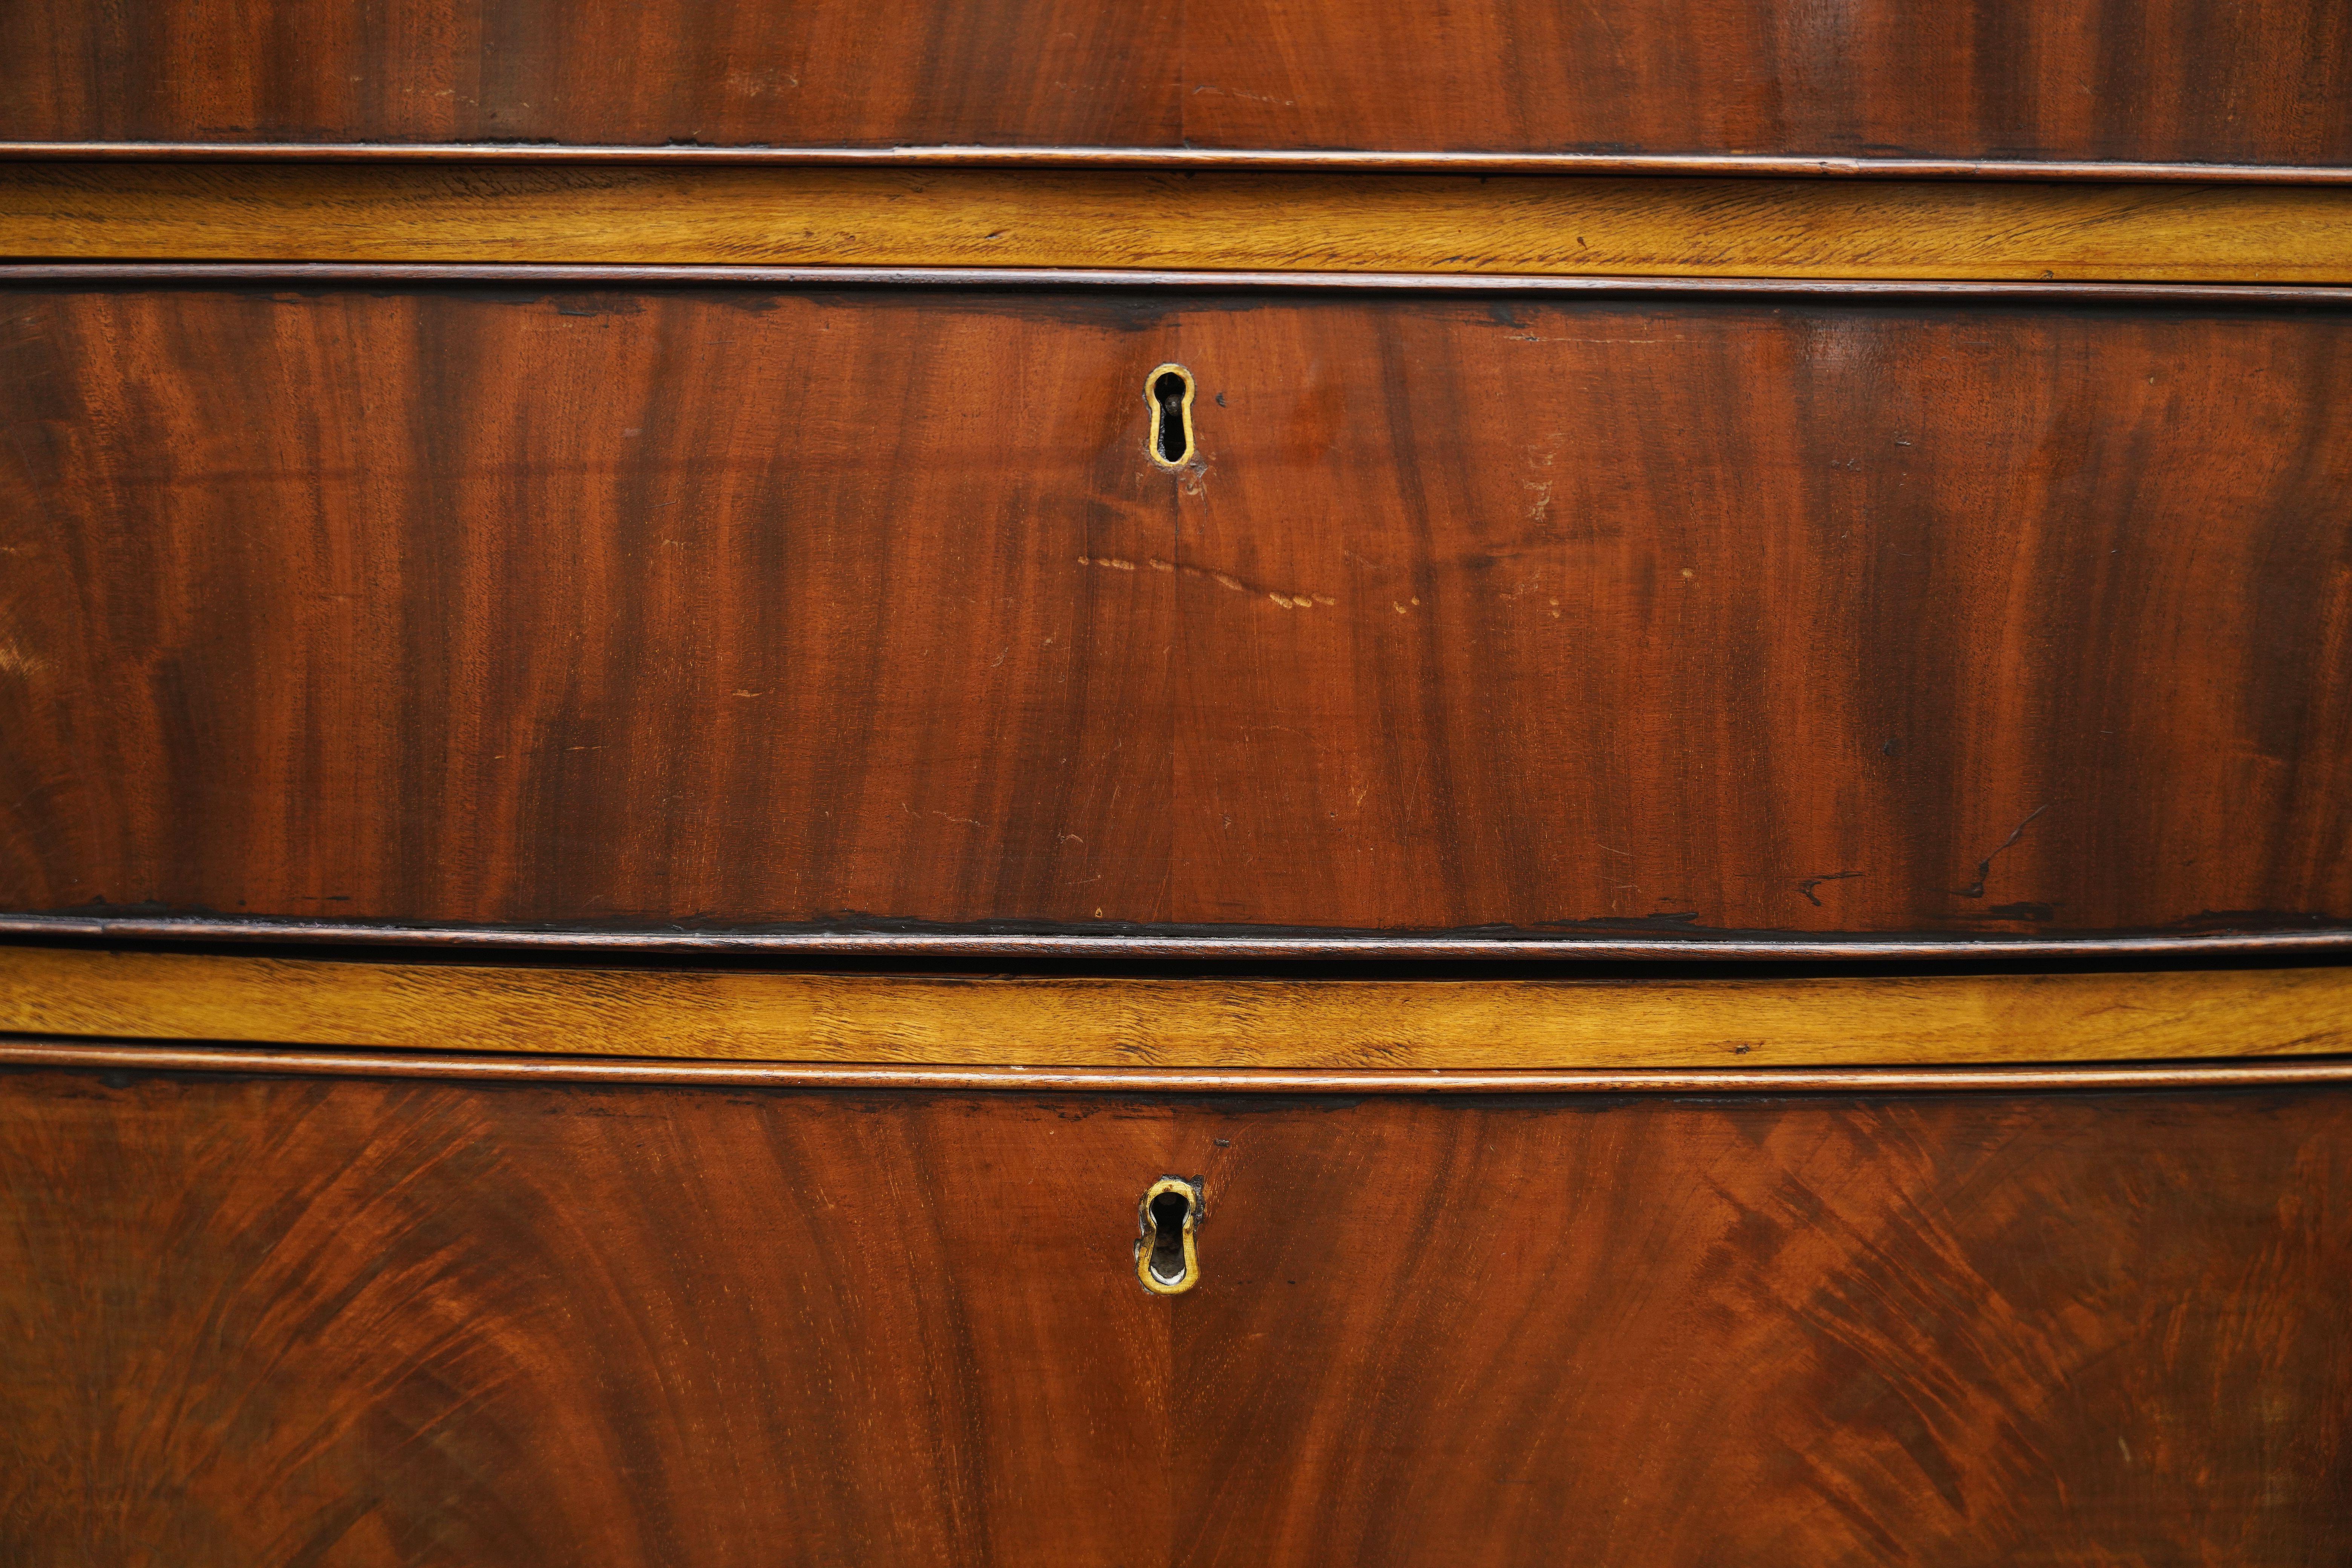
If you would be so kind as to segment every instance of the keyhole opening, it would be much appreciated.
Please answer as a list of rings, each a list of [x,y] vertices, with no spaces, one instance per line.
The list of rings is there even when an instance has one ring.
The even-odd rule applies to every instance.
[[[1183,1225],[1191,1206],[1188,1195],[1168,1191],[1153,1200],[1150,1205],[1156,1232],[1149,1264],[1156,1279],[1165,1285],[1181,1281],[1187,1270],[1182,1246]]]
[[[1137,1244],[1138,1274],[1145,1288],[1156,1294],[1177,1294],[1189,1290],[1197,1283],[1200,1270],[1195,1237],[1200,1215],[1200,1188],[1196,1183],[1174,1176],[1161,1178],[1147,1191],[1141,1207],[1141,1236]]]
[[[1190,372],[1181,365],[1164,364],[1155,369],[1146,380],[1145,399],[1151,411],[1148,448],[1154,463],[1164,469],[1180,469],[1192,459],[1193,442],[1191,416],[1195,384]]]

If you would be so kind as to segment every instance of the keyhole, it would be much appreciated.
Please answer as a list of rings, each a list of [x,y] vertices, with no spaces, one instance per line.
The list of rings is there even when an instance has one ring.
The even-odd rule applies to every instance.
[[[1155,1279],[1165,1285],[1181,1280],[1186,1271],[1182,1243],[1182,1229],[1191,1207],[1188,1195],[1168,1191],[1152,1201],[1151,1209],[1155,1235],[1149,1263]]]
[[[1146,1289],[1157,1294],[1177,1294],[1190,1289],[1198,1282],[1199,1266],[1194,1231],[1199,1220],[1201,1190],[1198,1183],[1170,1175],[1153,1184],[1145,1194],[1141,1208],[1141,1236],[1137,1245],[1138,1274]]]
[[[1151,372],[1146,382],[1145,399],[1151,412],[1148,448],[1154,463],[1164,469],[1179,469],[1191,460],[1193,446],[1191,415],[1195,384],[1190,372],[1179,364],[1163,364]]]
[[[1162,374],[1154,384],[1154,395],[1159,406],[1159,450],[1162,461],[1171,465],[1181,464],[1187,445],[1183,430],[1183,406],[1185,385],[1182,378],[1171,373]]]

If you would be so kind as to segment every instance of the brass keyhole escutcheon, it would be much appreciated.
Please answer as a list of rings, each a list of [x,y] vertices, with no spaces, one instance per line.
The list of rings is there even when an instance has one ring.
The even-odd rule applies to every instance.
[[[1147,447],[1153,463],[1165,471],[1181,470],[1192,459],[1194,447],[1192,410],[1196,387],[1191,372],[1181,364],[1166,363],[1154,368],[1145,379],[1144,399],[1150,411]]]
[[[1166,1175],[1149,1187],[1139,1205],[1140,1236],[1136,1247],[1137,1271],[1143,1287],[1156,1295],[1175,1295],[1190,1290],[1198,1283],[1200,1272],[1195,1231],[1203,1212],[1202,1182]]]

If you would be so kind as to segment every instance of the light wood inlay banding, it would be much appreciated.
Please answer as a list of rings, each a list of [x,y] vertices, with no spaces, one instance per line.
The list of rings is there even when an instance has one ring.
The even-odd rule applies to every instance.
[[[2352,1051],[2352,967],[2038,975],[1622,981],[991,977],[383,963],[0,948],[0,1030],[32,1034],[399,1048],[858,1063],[1350,1069],[1513,1069],[2002,1063],[2267,1057]]]
[[[0,167],[0,256],[44,258],[1034,267],[1603,276],[2332,283],[2352,280],[2352,191],[2321,185],[2032,184],[2010,182],[1780,180],[835,167],[29,163]]]

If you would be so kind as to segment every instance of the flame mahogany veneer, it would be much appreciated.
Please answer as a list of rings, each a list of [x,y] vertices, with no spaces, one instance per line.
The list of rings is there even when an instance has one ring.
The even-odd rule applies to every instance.
[[[1453,0],[1448,5],[716,0],[146,0],[0,7],[0,1562],[154,1568],[1070,1564],[1070,1568],[2342,1564],[2352,1505],[2352,12],[2328,0]],[[1147,1289],[1139,1207],[1155,1188],[1198,1194],[1191,1289]]]
[[[1478,932],[1559,939],[1747,933],[1892,938],[2332,930],[2352,921],[2352,339],[2333,310],[1894,301],[981,293],[345,285],[26,286],[7,297],[8,573],[0,582],[0,908],[535,931],[820,931]],[[1149,460],[1144,374],[1172,361],[1198,377],[1198,460],[1172,476]]]
[[[25,5],[0,10],[0,136],[22,142],[437,144],[847,147],[951,144],[1004,147],[1298,149],[2102,160],[2305,165],[2352,163],[2352,23],[2332,0],[1849,0],[1832,6],[1797,0],[1474,0],[1406,8],[1375,0],[1188,0],[1181,5],[1080,0],[882,0],[853,6],[748,0],[146,0],[138,5]]]
[[[2339,1312],[2352,1262],[2352,1089],[1468,1100],[838,1092],[15,1071],[0,1072],[0,1185],[16,1196],[0,1237],[0,1529],[23,1560],[152,1564],[890,1563],[1454,1564],[2338,1563],[2352,1473],[2352,1352]],[[1133,1273],[1138,1194],[1167,1173],[1205,1179],[1196,1289],[1149,1296]]]

